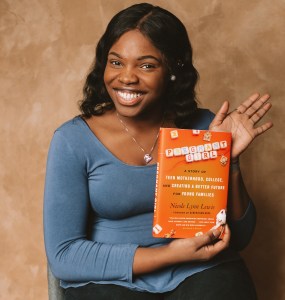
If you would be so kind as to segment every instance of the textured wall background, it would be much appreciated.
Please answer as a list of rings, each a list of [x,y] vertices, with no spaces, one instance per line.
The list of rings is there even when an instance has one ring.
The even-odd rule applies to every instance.
[[[63,122],[78,113],[77,101],[81,96],[81,89],[85,76],[93,58],[95,45],[107,23],[114,13],[137,1],[91,0],[0,0],[0,75],[1,79],[0,100],[0,202],[0,241],[0,299],[47,299],[46,264],[42,232],[42,203],[46,156],[49,143],[55,128]],[[242,165],[248,190],[255,200],[258,212],[258,221],[255,235],[251,244],[242,254],[245,258],[252,273],[261,299],[285,299],[285,275],[284,254],[285,238],[283,233],[285,214],[284,189],[284,121],[285,103],[284,99],[285,65],[284,56],[285,0],[242,0],[238,1],[204,0],[151,1],[170,10],[183,20],[188,30],[195,52],[195,63],[201,75],[198,91],[201,105],[216,111],[223,99],[230,99],[233,108],[248,95],[256,91],[271,93],[274,106],[269,117],[276,123],[274,128],[256,141],[242,158]]]

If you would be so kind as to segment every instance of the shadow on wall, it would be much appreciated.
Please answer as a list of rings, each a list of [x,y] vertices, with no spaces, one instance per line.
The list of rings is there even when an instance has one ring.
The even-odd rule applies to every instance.
[[[276,152],[272,155],[266,155],[268,167],[264,164],[262,155],[258,154],[258,149],[263,149],[265,153],[272,153],[272,145],[271,140],[276,139],[275,130],[278,128],[274,127],[272,132],[257,140],[255,145],[245,153],[243,161],[248,162],[256,162],[243,167],[243,176],[249,191],[256,206],[257,212],[257,223],[256,230],[251,243],[247,249],[242,254],[246,261],[254,280],[260,300],[275,299],[281,300],[285,298],[284,275],[284,245],[285,239],[282,228],[284,228],[284,213],[285,209],[284,201],[281,201],[284,185],[285,171],[276,163],[276,156],[284,154],[284,149]],[[284,148],[283,144],[280,148]]]

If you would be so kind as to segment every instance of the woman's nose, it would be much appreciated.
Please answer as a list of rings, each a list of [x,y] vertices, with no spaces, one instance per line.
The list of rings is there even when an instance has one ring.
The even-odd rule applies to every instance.
[[[119,74],[118,79],[121,83],[128,84],[126,85],[137,83],[139,81],[138,77],[134,71],[130,68],[125,68],[127,69],[121,70],[123,71]]]

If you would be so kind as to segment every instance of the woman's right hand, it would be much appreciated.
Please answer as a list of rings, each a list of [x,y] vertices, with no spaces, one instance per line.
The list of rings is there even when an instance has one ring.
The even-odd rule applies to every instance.
[[[209,260],[229,246],[230,238],[230,231],[228,225],[225,225],[225,230],[220,238],[221,233],[219,229],[211,230],[203,235],[191,238],[181,239],[175,239],[167,245],[155,248],[138,248],[135,254],[133,266],[133,274],[135,275],[152,272],[168,266],[183,263],[198,261],[205,261]]]
[[[219,229],[212,230],[208,232],[203,235],[192,238],[182,239],[177,239],[173,241],[167,246],[169,249],[170,261],[173,261],[173,264],[194,261],[206,261],[212,258],[220,252],[225,249],[229,246],[230,236],[230,231],[228,225],[226,225],[222,235]]]

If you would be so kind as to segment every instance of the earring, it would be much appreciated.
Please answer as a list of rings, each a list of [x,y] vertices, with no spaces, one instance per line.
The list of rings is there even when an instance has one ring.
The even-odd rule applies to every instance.
[[[171,81],[175,81],[176,80],[176,76],[175,75],[171,75],[170,78]]]

